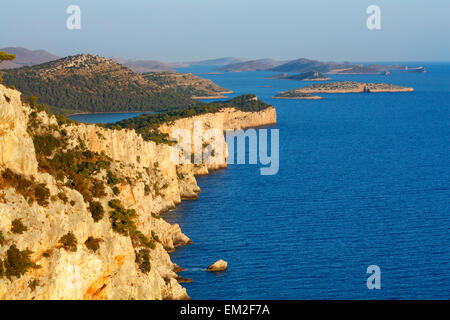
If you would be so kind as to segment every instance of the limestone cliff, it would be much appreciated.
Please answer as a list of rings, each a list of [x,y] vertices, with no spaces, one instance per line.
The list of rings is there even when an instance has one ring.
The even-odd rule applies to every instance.
[[[0,85],[0,195],[0,299],[188,299],[187,291],[177,282],[173,264],[168,253],[177,246],[191,243],[178,225],[171,225],[159,216],[186,198],[195,198],[200,190],[194,175],[207,174],[210,170],[225,167],[226,151],[214,164],[188,164],[178,165],[170,160],[174,146],[145,141],[133,130],[112,130],[93,125],[66,123],[62,124],[53,116],[22,103],[19,92]],[[80,150],[80,154],[94,157],[99,165],[105,158],[109,166],[92,171],[91,164],[86,165],[91,178],[100,183],[101,195],[87,195],[72,185],[77,177],[60,177],[45,166],[58,157],[55,150],[46,145],[35,148],[39,135],[55,141],[62,155],[72,150]],[[221,131],[276,123],[275,109],[269,108],[259,112],[243,112],[228,108],[216,113],[181,119],[161,126],[161,131],[169,133],[178,128],[194,130],[194,122],[200,120],[204,128],[214,128]],[[110,216],[113,199],[120,202],[130,212],[135,213],[135,237],[119,232]],[[91,203],[99,203],[105,210],[104,216],[95,219]],[[75,243],[67,243],[67,234],[75,239]],[[97,241],[97,247],[88,244],[90,239]],[[218,142],[226,146],[222,135]],[[112,179],[112,172],[119,178]],[[12,183],[12,177],[20,182]]]

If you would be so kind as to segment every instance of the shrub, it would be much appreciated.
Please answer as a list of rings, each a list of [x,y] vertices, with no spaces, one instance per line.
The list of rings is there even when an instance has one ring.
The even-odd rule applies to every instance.
[[[149,185],[145,184],[144,187],[144,195],[147,196],[150,194],[151,189],[150,189]]]
[[[161,217],[161,216],[157,214],[152,212],[151,215],[152,217],[156,219],[160,219]]]
[[[120,193],[120,189],[116,186],[115,185],[112,189],[112,190],[114,194],[114,195],[118,196]]]
[[[51,255],[52,251],[49,249],[50,250],[45,250],[47,251],[43,252],[42,256],[46,258],[49,258]]]
[[[6,273],[5,270],[4,263],[2,259],[0,259],[0,278],[4,277]]]
[[[32,262],[30,256],[31,252],[28,250],[21,251],[13,244],[8,250],[6,259],[4,262],[5,271],[5,275],[9,278],[14,277],[20,278],[24,274],[31,268],[38,268],[41,267]]]
[[[54,151],[55,150],[60,147],[63,143],[61,140],[56,138],[52,135],[50,134],[46,134],[48,135],[33,135],[33,140],[36,153],[46,156],[51,156]]]
[[[134,220],[137,215],[135,209],[125,209],[123,205],[120,200],[116,199],[112,199],[108,204],[114,210],[110,212],[110,216],[112,227],[114,231],[126,236],[130,236],[132,241],[134,245],[141,245],[153,249],[156,247],[154,240],[148,239],[141,231],[137,230],[137,228]]]
[[[29,103],[31,107],[33,107],[37,105],[38,98],[35,96],[30,96],[29,99]]]
[[[137,230],[136,230],[132,233],[131,237],[134,244],[144,246],[151,249],[155,249],[156,247],[155,241],[153,240],[148,239],[141,231]]]
[[[2,231],[0,231],[0,246],[4,245],[5,241]]]
[[[105,187],[104,183],[102,181],[98,180],[94,180],[92,183],[92,196],[97,198],[101,198],[105,196],[106,196]]]
[[[96,222],[100,221],[103,218],[104,214],[104,210],[103,206],[100,202],[96,201],[90,201],[89,204],[89,209],[94,220]]]
[[[148,249],[141,249],[136,255],[136,260],[135,260],[138,265],[140,270],[144,273],[147,273],[151,271],[151,266],[149,256],[150,253]]]
[[[151,233],[153,239],[157,242],[161,242],[158,235],[152,230]]]
[[[134,220],[136,216],[136,211],[133,209],[125,209],[119,199],[114,199],[109,202],[109,206],[114,209],[110,214],[111,221],[113,230],[123,235],[130,235],[136,230],[136,226]]]
[[[83,196],[84,200],[88,202],[94,197],[99,198],[106,196],[104,183],[92,177],[101,171],[100,170],[109,168],[110,164],[110,159],[105,156],[86,150],[82,151],[81,149],[77,148],[69,151],[58,150],[51,159],[44,156],[38,157],[39,165],[41,170],[49,173],[54,176],[57,180],[63,180],[66,176],[68,179],[67,186],[79,191]]]
[[[39,280],[35,279],[34,279],[30,281],[29,280],[28,285],[32,292],[33,291],[34,291],[39,284]]]
[[[12,225],[11,232],[12,232],[16,234],[21,234],[29,229],[22,223],[21,219],[16,219],[12,221]]]
[[[57,195],[60,200],[63,201],[64,205],[65,204],[68,202],[68,198],[66,194],[63,192],[59,192]]]
[[[36,200],[40,206],[47,206],[49,202],[48,201],[48,200],[50,196],[50,192],[48,188],[47,188],[45,184],[38,184],[35,188],[35,194]]]
[[[110,185],[115,185],[121,183],[122,180],[119,178],[113,175],[114,174],[110,171],[109,170],[107,175],[108,177],[107,183]]]
[[[31,203],[37,201],[39,205],[44,206],[48,205],[48,200],[50,197],[50,193],[48,189],[45,184],[37,184],[33,178],[29,179],[19,174],[14,173],[11,169],[7,169],[2,172],[0,179],[0,188],[12,187],[27,200]]]
[[[58,123],[58,125],[73,124],[77,123],[77,122],[63,115],[55,115],[56,119]]]
[[[61,237],[59,241],[62,245],[64,249],[68,251],[75,252],[77,249],[77,240],[73,233],[71,232],[70,232],[65,235]]]
[[[91,235],[85,242],[86,247],[90,250],[94,252],[95,252],[99,249],[100,245],[100,241],[101,243],[102,239],[92,237]]]

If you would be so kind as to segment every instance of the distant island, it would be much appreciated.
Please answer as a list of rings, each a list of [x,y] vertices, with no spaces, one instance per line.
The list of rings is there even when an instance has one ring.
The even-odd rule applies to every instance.
[[[8,47],[6,48],[1,48],[0,51],[15,55],[17,57],[12,61],[5,61],[0,63],[0,69],[9,69],[18,68],[26,66],[30,66],[47,62],[59,59],[60,57],[57,56],[44,50],[30,50],[26,48],[20,47]]]
[[[383,74],[388,75],[390,70],[423,72],[427,71],[422,67],[412,68],[407,66],[395,64],[388,65],[376,64],[370,64],[366,65],[348,62],[325,62],[303,58],[289,61],[279,61],[271,59],[266,59],[252,60],[229,64],[222,67],[216,70],[228,72],[253,71],[266,71],[286,73],[301,73],[314,71],[329,74],[342,74],[346,75],[351,74]]]
[[[128,68],[134,72],[138,73],[153,72],[159,72],[174,71],[175,68],[183,68],[189,65],[182,63],[166,63],[154,60],[129,60],[118,57],[113,57],[110,59]]]
[[[298,89],[292,89],[294,90],[290,90],[282,92],[273,97],[273,98],[280,99],[285,99],[304,100],[318,100],[323,99],[325,98],[307,93],[299,92]]]
[[[310,72],[305,72],[298,74],[292,75],[285,73],[269,77],[266,79],[279,79],[287,80],[308,81],[322,81],[331,80],[331,78],[329,78],[318,72],[314,71],[308,71]]]
[[[368,93],[391,92],[411,92],[415,90],[410,87],[404,87],[390,84],[380,83],[365,83],[350,81],[344,81],[340,82],[332,82],[316,84],[282,92],[275,96],[274,98],[294,99],[322,99],[320,97],[312,95],[315,93]]]
[[[218,71],[231,72],[255,71],[262,71],[270,69],[283,63],[272,59],[258,59],[260,60],[255,60],[239,62],[226,65],[217,69]]]

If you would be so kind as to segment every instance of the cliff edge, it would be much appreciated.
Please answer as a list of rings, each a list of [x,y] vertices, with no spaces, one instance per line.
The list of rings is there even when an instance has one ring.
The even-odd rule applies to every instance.
[[[191,164],[175,165],[170,158],[173,146],[146,141],[132,129],[115,130],[93,125],[74,123],[54,116],[36,106],[21,102],[20,92],[0,86],[0,299],[189,299],[187,292],[177,281],[176,267],[171,261],[168,253],[180,245],[190,244],[190,240],[177,225],[170,225],[160,215],[186,198],[195,198],[199,190],[195,176],[225,166],[226,153],[214,164]],[[257,112],[244,112],[227,108],[217,113],[179,119],[173,123],[160,125],[163,132],[170,132],[176,128],[192,130],[194,121],[201,119],[206,128],[213,127],[221,130],[272,124],[276,122],[275,108],[270,108]]]

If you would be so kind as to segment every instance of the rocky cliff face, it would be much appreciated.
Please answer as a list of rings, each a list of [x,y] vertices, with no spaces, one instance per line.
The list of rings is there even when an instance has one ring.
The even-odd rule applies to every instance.
[[[216,163],[178,165],[170,160],[174,146],[145,141],[132,130],[110,130],[93,125],[77,124],[59,125],[55,117],[43,112],[38,112],[21,102],[19,92],[0,85],[0,173],[10,170],[27,181],[32,181],[28,188],[34,188],[37,197],[37,186],[44,186],[48,192],[46,203],[32,200],[20,186],[9,183],[3,175],[0,186],[0,299],[188,299],[187,291],[177,282],[173,264],[168,253],[180,245],[189,244],[190,240],[177,225],[171,225],[159,216],[186,198],[195,198],[200,190],[196,182],[195,174],[207,174],[210,170],[225,167],[226,151]],[[36,152],[30,127],[31,122],[39,124],[37,131],[42,130],[56,138],[64,136],[67,150],[81,147],[111,160],[111,170],[120,173],[121,180],[114,187],[107,185],[103,196],[92,199],[102,204],[105,214],[100,220],[94,221],[90,204],[81,193],[71,187],[67,177],[62,180],[43,170]],[[230,109],[197,117],[180,119],[171,124],[161,126],[162,131],[170,133],[179,128],[194,130],[194,121],[201,121],[204,128],[214,128],[221,131],[238,128],[271,124],[276,122],[275,109],[269,108],[258,113],[248,113]],[[120,200],[124,207],[135,209],[137,229],[156,244],[142,257],[143,247],[129,236],[116,232],[109,216],[111,199]],[[70,248],[61,239],[70,232],[77,241]],[[94,175],[98,181],[107,181],[107,171],[101,170]],[[84,243],[89,239],[98,239],[98,248],[94,250]],[[13,226],[19,222],[22,226],[21,233]],[[225,144],[222,134],[219,143]],[[21,254],[13,255],[16,248]],[[25,263],[25,256],[29,256],[29,261]]]

